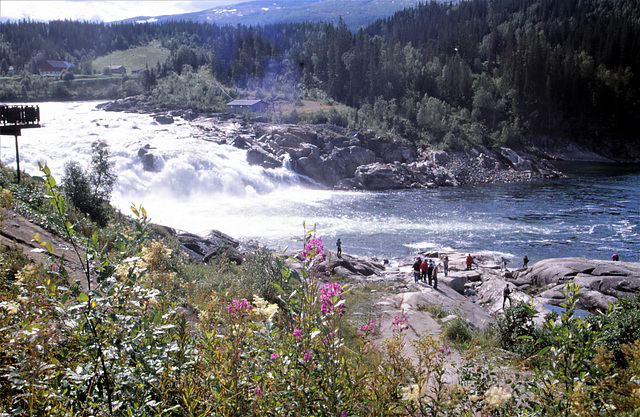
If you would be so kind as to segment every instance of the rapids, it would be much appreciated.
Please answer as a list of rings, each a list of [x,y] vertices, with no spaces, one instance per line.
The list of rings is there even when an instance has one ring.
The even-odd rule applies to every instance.
[[[441,249],[508,256],[515,267],[526,252],[532,261],[551,257],[580,256],[596,259],[608,259],[617,252],[622,260],[640,261],[640,167],[615,165],[567,164],[561,166],[569,178],[539,182],[508,184],[488,184],[450,188],[373,192],[351,192],[306,188],[298,176],[286,168],[268,169],[246,164],[245,151],[212,142],[212,134],[231,137],[240,126],[231,122],[218,125],[215,133],[207,132],[181,119],[170,125],[159,125],[148,115],[108,112],[94,109],[98,102],[67,102],[63,103],[39,103],[43,128],[25,129],[19,139],[21,169],[31,175],[39,175],[38,160],[47,163],[57,180],[62,180],[65,163],[74,160],[88,167],[91,157],[91,143],[99,139],[108,142],[118,179],[111,202],[127,214],[132,203],[144,206],[154,222],[201,235],[215,228],[237,239],[253,239],[271,247],[300,247],[304,221],[309,229],[316,225],[317,235],[324,239],[326,248],[335,249],[335,239],[341,237],[345,253],[383,258],[408,258],[420,251]],[[15,144],[12,136],[2,136],[0,157],[3,164],[15,167]],[[156,158],[157,172],[144,171],[137,152],[147,144]]]

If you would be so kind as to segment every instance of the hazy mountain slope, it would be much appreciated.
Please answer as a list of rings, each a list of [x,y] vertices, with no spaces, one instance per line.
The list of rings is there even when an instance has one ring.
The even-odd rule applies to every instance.
[[[362,27],[378,19],[387,17],[399,10],[417,5],[418,0],[279,0],[273,1],[257,0],[229,6],[222,6],[197,12],[176,15],[154,16],[141,16],[124,20],[124,22],[158,22],[184,20],[213,23],[224,25],[265,25],[275,23],[285,23],[305,21],[317,21],[337,22],[341,16],[347,26],[353,29]]]

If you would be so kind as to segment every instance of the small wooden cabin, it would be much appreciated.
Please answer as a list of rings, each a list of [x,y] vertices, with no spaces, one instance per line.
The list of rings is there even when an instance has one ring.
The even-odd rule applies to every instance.
[[[227,109],[231,112],[240,113],[247,112],[252,112],[252,113],[265,111],[268,107],[268,103],[261,100],[233,100],[227,104]]]

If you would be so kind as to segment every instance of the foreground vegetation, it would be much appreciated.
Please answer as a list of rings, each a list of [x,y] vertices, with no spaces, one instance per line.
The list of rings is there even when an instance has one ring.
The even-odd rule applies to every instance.
[[[528,304],[516,304],[483,333],[470,331],[461,320],[445,332],[452,342],[425,334],[412,343],[417,354],[414,361],[404,355],[406,319],[400,315],[393,320],[393,337],[380,341],[377,317],[352,316],[353,300],[360,298],[358,286],[341,285],[338,278],[319,273],[316,264],[325,257],[323,245],[312,230],[304,230],[304,247],[296,257],[274,256],[266,249],[257,250],[239,266],[222,257],[207,265],[186,263],[177,244],[148,222],[144,208],[132,206],[132,218],[110,213],[105,229],[76,209],[66,191],[79,184],[65,180],[60,187],[43,165],[41,178],[15,184],[11,170],[1,170],[2,212],[13,206],[67,239],[81,260],[82,273],[75,277],[65,261],[52,256],[50,262],[35,263],[14,247],[4,247],[1,255],[0,330],[0,412],[4,415],[346,416],[569,416],[634,416],[640,414],[640,298],[625,300],[605,314],[585,320],[572,315],[578,288],[567,286],[566,312],[560,317],[549,316],[543,328],[533,326],[534,311]],[[457,383],[444,382],[453,340],[465,354]],[[96,144],[93,168],[109,172],[108,153]],[[104,196],[84,203],[104,205]],[[510,362],[504,360],[506,350],[512,352]],[[51,250],[51,243],[42,242],[43,248]],[[93,211],[103,217],[104,209]]]

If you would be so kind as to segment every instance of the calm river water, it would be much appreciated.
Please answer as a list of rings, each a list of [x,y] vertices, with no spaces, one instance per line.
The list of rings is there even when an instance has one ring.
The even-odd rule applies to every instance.
[[[253,239],[274,247],[299,247],[305,221],[308,228],[316,226],[317,234],[324,239],[326,248],[335,249],[335,239],[341,237],[345,253],[383,258],[410,257],[419,251],[441,249],[505,255],[518,262],[526,252],[532,262],[549,257],[578,256],[597,259],[608,259],[617,252],[622,260],[640,261],[640,167],[597,164],[560,164],[568,178],[529,183],[480,185],[449,188],[379,192],[344,192],[304,189],[295,174],[284,169],[268,170],[246,164],[244,151],[211,142],[209,135],[183,121],[167,126],[157,125],[150,116],[96,111],[94,102],[40,103],[43,128],[24,130],[20,140],[21,169],[38,176],[37,161],[46,162],[59,180],[66,162],[74,160],[88,166],[91,156],[91,143],[99,139],[108,142],[119,179],[112,201],[127,213],[131,204],[143,205],[154,222],[196,233],[216,229],[237,238]],[[137,152],[146,144],[156,157],[158,172],[143,171]],[[15,166],[15,146],[12,137],[3,136],[0,159],[8,166]],[[222,126],[216,135],[224,135],[234,126]]]

